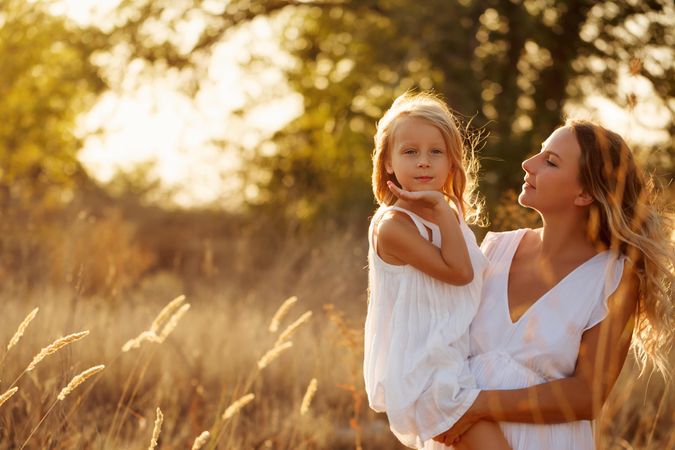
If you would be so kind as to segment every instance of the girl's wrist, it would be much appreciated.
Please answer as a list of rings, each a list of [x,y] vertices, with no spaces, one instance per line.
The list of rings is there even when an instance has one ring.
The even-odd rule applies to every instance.
[[[432,209],[437,213],[444,213],[448,211],[451,211],[452,209],[443,196],[434,205]]]

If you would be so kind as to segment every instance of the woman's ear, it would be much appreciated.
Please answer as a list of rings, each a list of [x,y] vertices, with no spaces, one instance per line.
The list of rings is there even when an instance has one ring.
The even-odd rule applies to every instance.
[[[583,189],[577,196],[574,201],[575,206],[586,206],[591,205],[594,201],[593,197],[587,192]]]

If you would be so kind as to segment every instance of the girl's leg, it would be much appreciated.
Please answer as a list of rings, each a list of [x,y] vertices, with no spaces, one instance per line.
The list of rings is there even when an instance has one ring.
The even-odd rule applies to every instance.
[[[475,424],[463,435],[458,443],[453,446],[456,450],[511,450],[511,449],[501,429],[497,423],[490,421],[480,421]]]

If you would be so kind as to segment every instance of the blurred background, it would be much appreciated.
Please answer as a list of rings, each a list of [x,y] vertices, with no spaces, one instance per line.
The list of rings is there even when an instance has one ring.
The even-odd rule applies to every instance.
[[[432,90],[442,95],[477,137],[482,134],[480,191],[486,199],[488,228],[474,230],[480,239],[485,232],[536,224],[538,218],[515,203],[523,175],[520,165],[566,117],[592,118],[624,136],[645,168],[672,202],[675,153],[675,3],[671,0],[626,1],[550,0],[126,0],[0,0],[0,343],[8,340],[33,306],[41,309],[32,330],[0,367],[12,380],[34,353],[60,335],[91,327],[90,342],[43,369],[43,377],[58,385],[91,363],[116,360],[120,345],[140,332],[168,300],[184,292],[193,308],[137,382],[159,387],[129,401],[114,444],[142,448],[157,405],[167,401],[164,448],[184,448],[199,430],[208,429],[224,400],[243,395],[241,375],[271,343],[266,323],[282,300],[294,294],[314,315],[285,369],[257,379],[256,387],[267,396],[227,433],[227,448],[395,448],[383,417],[368,411],[361,394],[359,333],[365,316],[367,225],[375,206],[369,181],[375,124],[396,96],[409,89]],[[599,428],[600,448],[672,448],[673,403],[662,382],[637,378],[630,360]],[[120,358],[73,415],[51,414],[32,442],[70,442],[58,448],[116,448],[94,428],[81,425],[89,413],[105,428],[122,401],[116,387],[135,360]],[[0,407],[0,448],[16,448],[49,406],[47,386],[35,378],[22,397]],[[285,407],[300,399],[311,377],[320,380],[313,417],[285,416]],[[179,419],[188,413],[189,427]]]

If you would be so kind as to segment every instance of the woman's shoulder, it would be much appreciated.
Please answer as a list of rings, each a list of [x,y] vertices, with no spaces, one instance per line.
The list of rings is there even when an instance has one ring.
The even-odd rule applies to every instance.
[[[487,232],[480,246],[481,249],[486,256],[491,260],[492,260],[504,249],[509,247],[515,241],[520,239],[529,229],[525,228],[520,229],[495,232],[491,231]]]
[[[525,228],[518,229],[505,231],[488,231],[485,235],[482,242],[481,246],[486,244],[491,245],[498,243],[503,243],[518,238],[522,234],[532,230]]]

